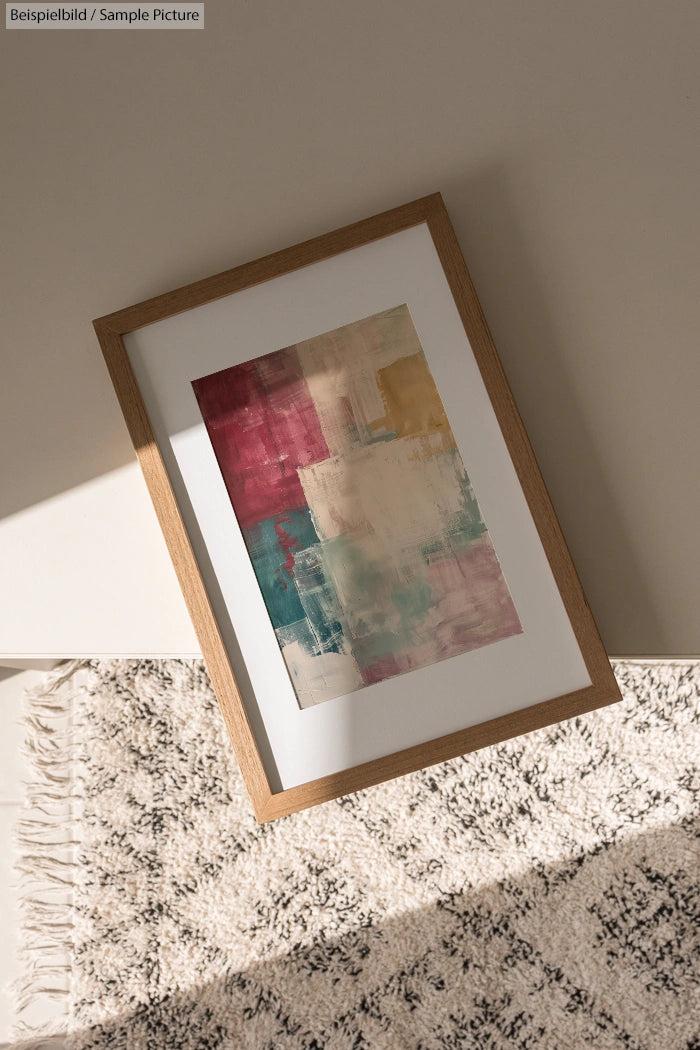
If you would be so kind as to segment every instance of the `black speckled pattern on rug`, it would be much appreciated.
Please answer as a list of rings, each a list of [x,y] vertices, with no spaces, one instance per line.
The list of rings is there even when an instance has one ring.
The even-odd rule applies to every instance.
[[[80,741],[81,848],[76,874],[75,946],[70,1046],[75,1050],[450,1050],[562,1050],[592,1046],[601,1050],[700,1050],[700,669],[697,664],[616,664],[624,702],[262,827],[256,826],[207,677],[197,661],[91,662],[87,689],[77,698]]]

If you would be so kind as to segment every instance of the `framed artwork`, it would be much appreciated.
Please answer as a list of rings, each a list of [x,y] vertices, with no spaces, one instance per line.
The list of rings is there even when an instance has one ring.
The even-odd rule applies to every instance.
[[[170,551],[257,818],[266,821],[615,701],[620,694],[506,381],[440,195],[436,194],[101,318],[93,322]]]

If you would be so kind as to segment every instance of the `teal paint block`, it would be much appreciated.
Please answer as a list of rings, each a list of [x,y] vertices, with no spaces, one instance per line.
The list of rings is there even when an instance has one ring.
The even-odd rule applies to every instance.
[[[261,522],[244,530],[243,535],[264,600],[273,625],[276,629],[293,624],[306,616],[299,596],[295,576],[296,565],[300,555],[305,549],[318,543],[318,538],[307,507],[291,509]]]

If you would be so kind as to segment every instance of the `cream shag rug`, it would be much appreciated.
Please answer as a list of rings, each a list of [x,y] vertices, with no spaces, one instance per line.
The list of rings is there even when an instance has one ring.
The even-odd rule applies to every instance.
[[[77,1050],[408,1050],[564,1050],[590,1046],[607,1050],[700,1050],[700,666],[624,662],[615,665],[624,702],[265,826],[255,824],[206,673],[199,662],[143,660],[90,663],[86,685],[72,696],[77,772],[71,791],[80,803],[77,862],[69,874],[74,883],[69,1045]],[[43,775],[65,784],[61,739],[34,743]],[[33,701],[40,737],[64,702],[51,685]]]

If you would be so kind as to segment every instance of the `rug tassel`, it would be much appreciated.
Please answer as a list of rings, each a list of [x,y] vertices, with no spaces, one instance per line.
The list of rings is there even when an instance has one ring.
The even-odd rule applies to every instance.
[[[70,816],[70,804],[74,799],[71,764],[76,752],[71,731],[71,719],[75,718],[75,698],[80,687],[75,680],[76,674],[87,665],[84,661],[72,660],[61,664],[46,676],[40,685],[25,694],[24,720],[27,739],[23,752],[33,773],[27,786],[23,814],[15,829],[15,841],[20,856],[15,866],[19,874],[22,945],[20,956],[23,973],[13,986],[17,1022],[13,1034],[16,1050],[38,1050],[46,1041],[67,1031],[73,931],[71,890],[74,884],[75,865],[70,852],[76,848]],[[23,1015],[39,999],[55,1001],[64,1007],[51,1022],[39,1026],[29,1022]]]

